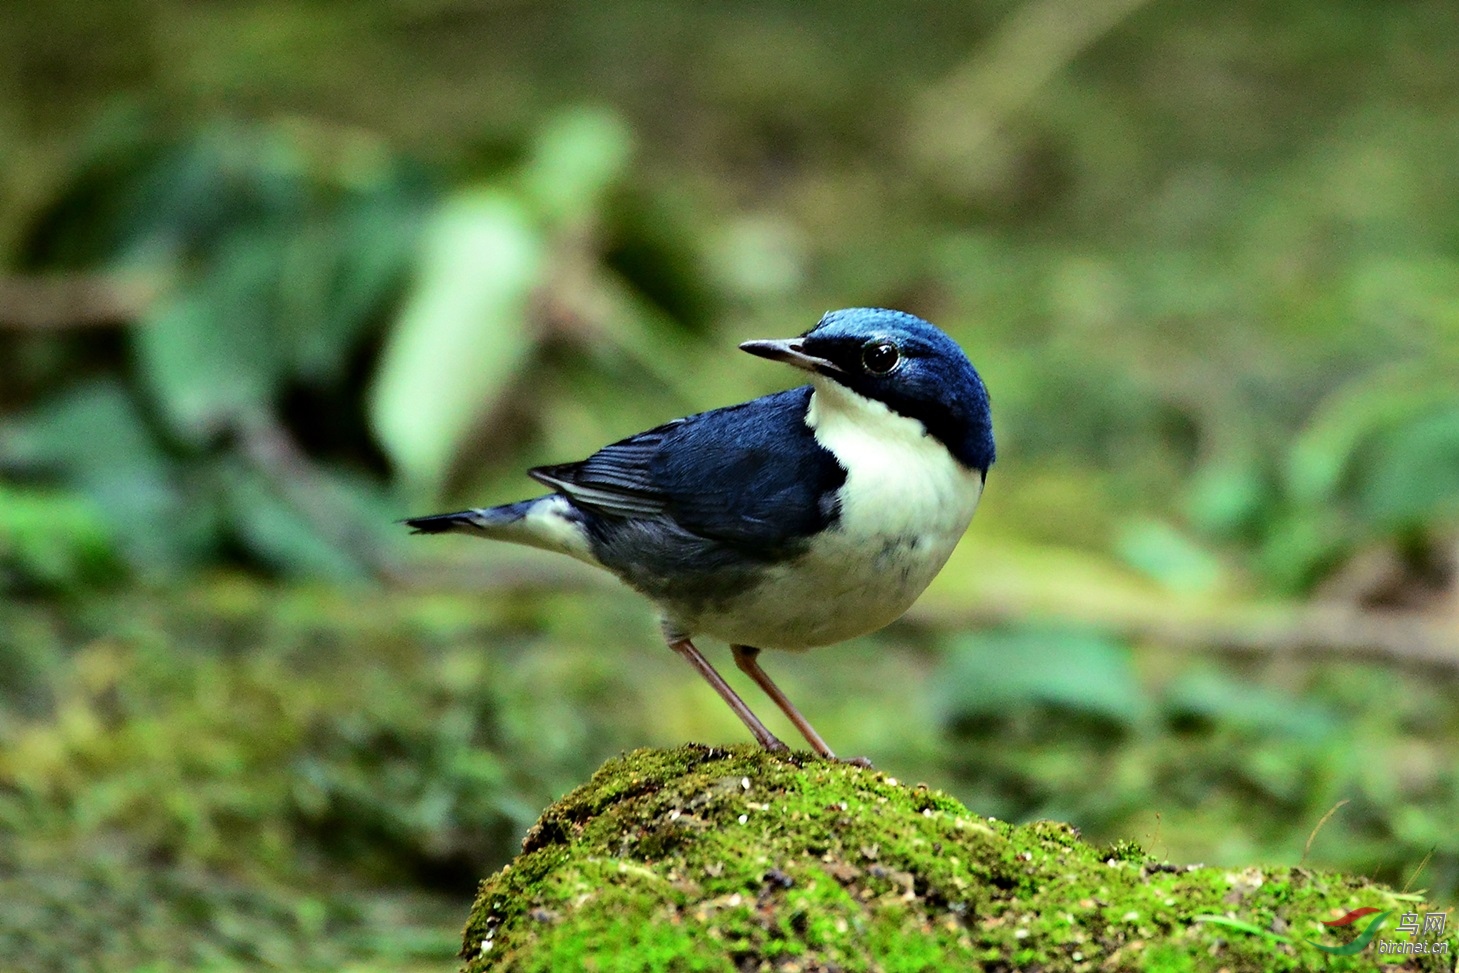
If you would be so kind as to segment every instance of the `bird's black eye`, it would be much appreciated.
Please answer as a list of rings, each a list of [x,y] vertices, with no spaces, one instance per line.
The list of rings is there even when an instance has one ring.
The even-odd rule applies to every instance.
[[[862,365],[868,373],[876,375],[884,375],[896,367],[900,360],[899,352],[895,345],[882,341],[870,342],[862,348]]]

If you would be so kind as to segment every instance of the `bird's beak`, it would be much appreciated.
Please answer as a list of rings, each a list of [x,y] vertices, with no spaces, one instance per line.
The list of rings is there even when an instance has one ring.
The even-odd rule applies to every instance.
[[[785,363],[814,373],[827,374],[838,374],[842,370],[829,361],[806,353],[803,348],[801,340],[797,339],[767,339],[747,341],[739,345],[740,349],[756,356]]]

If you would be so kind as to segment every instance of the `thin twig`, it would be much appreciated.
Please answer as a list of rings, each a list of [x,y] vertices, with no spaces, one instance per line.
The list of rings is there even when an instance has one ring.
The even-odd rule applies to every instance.
[[[1350,799],[1345,798],[1340,800],[1327,811],[1319,820],[1309,834],[1305,844],[1303,853],[1299,862],[1299,866],[1304,864],[1317,835],[1320,831],[1339,809],[1350,803]]]
[[[1427,866],[1437,849],[1437,845],[1433,845],[1410,875],[1404,885],[1401,891],[1407,893],[1412,885]]]

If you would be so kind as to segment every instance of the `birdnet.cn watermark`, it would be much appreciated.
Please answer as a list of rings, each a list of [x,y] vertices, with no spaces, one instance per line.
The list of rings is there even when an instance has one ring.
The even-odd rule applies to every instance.
[[[1408,932],[1408,940],[1376,938],[1376,949],[1379,954],[1394,955],[1408,955],[1445,954],[1449,952],[1450,942],[1437,938],[1443,935],[1447,920],[1447,912],[1428,912],[1421,917],[1416,913],[1401,913],[1395,932]]]
[[[1383,938],[1379,935],[1395,910],[1382,911],[1373,907],[1363,907],[1352,911],[1338,919],[1326,921],[1322,923],[1332,929],[1353,926],[1366,917],[1376,914],[1350,942],[1335,946],[1308,940],[1310,944],[1331,955],[1353,955],[1371,948],[1381,955],[1408,956],[1447,955],[1450,951],[1451,942],[1443,938],[1449,915],[1445,912],[1428,912],[1421,915],[1415,912],[1401,913],[1394,933],[1406,933],[1408,938]]]

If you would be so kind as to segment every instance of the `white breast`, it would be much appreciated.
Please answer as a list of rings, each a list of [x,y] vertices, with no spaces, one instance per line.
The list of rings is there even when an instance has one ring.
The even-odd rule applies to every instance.
[[[905,612],[943,566],[971,520],[981,494],[983,475],[965,468],[919,423],[827,380],[816,379],[807,420],[818,442],[834,454],[847,470],[838,524],[815,538],[809,551],[796,561],[773,570],[770,577],[723,610],[697,618],[696,630],[726,641],[765,648],[802,649],[836,642],[882,628]]]

